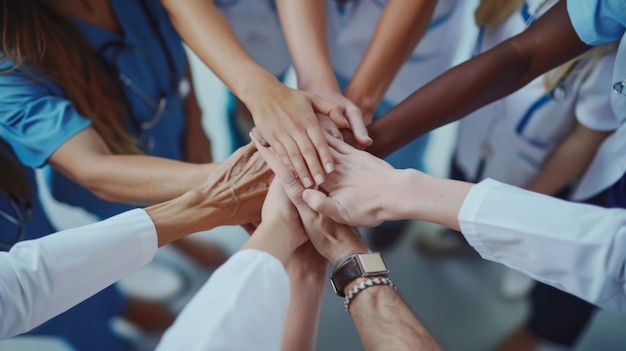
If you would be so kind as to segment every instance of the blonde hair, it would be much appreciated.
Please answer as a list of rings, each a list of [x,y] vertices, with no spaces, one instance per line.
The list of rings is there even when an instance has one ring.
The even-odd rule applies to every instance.
[[[2,140],[0,140],[0,195],[21,203],[30,204],[32,200],[32,195],[30,187],[25,174],[21,170],[17,162],[10,154],[5,152],[2,147]]]
[[[525,0],[481,0],[474,14],[475,19],[477,26],[494,26],[499,25],[517,10]]]
[[[14,66],[0,73],[5,74],[18,69],[28,74],[34,80],[50,79],[62,89],[78,113],[90,119],[93,126],[114,154],[130,154],[141,153],[126,129],[125,116],[126,112],[123,100],[123,93],[119,83],[107,70],[76,26],[67,18],[47,8],[38,0],[0,0],[0,56],[2,60],[11,60]]]

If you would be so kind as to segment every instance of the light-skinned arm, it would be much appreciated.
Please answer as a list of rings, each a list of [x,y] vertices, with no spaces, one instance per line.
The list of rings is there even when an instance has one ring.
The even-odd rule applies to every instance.
[[[582,174],[591,162],[601,144],[612,133],[609,131],[598,131],[588,128],[581,123],[577,123],[574,129],[562,143],[558,147],[549,158],[545,165],[539,173],[529,181],[525,188],[531,191],[549,195],[556,194]]]
[[[322,97],[339,105],[348,119],[356,141],[363,146],[369,146],[372,142],[367,133],[361,112],[355,104],[344,96],[341,92],[330,63],[326,31],[326,1],[290,0],[277,0],[277,5],[281,22],[296,74],[299,89]]]
[[[431,21],[437,1],[433,0],[418,0],[409,2],[399,1],[388,1],[377,24],[375,33],[366,52],[344,92],[345,96],[359,107],[363,115],[366,125],[371,123],[376,109],[399,70],[426,32]]]
[[[626,259],[626,210],[605,208],[560,200],[487,179],[476,185],[464,182],[437,178],[412,170],[393,170],[388,164],[365,152],[329,139],[332,146],[339,151],[333,154],[337,160],[338,169],[323,187],[329,194],[310,189],[303,190],[302,198],[312,209],[339,222],[352,225],[373,226],[386,219],[415,219],[433,222],[461,231],[472,246],[486,259],[502,263],[540,281],[607,308],[620,311],[626,310],[626,291],[622,283],[626,277],[623,269]]]
[[[146,208],[133,210],[97,223],[60,232],[37,239],[19,242],[8,252],[0,252],[0,313],[6,323],[0,323],[0,339],[10,337],[27,331],[79,303],[150,261],[159,247],[180,239],[189,234],[236,222],[249,220],[249,213],[234,210],[237,201],[227,202],[223,198],[230,198],[234,187],[223,187],[223,178],[216,177],[207,181],[201,186],[173,200]],[[252,189],[237,188],[238,195],[244,201],[253,193]]]
[[[381,118],[371,124],[368,129],[374,142],[368,150],[379,157],[384,157],[411,141],[429,131],[458,119],[487,104],[507,95],[523,86],[538,76],[590,49],[591,48],[581,41],[571,24],[566,7],[566,1],[560,1],[525,31],[518,35],[448,71],[418,90]]]
[[[270,187],[263,207],[261,224],[239,251],[214,273],[183,310],[172,327],[167,331],[156,350],[222,350],[226,349],[239,350],[276,350],[280,348],[289,302],[289,279],[284,267],[297,249],[308,239],[303,229],[298,213],[285,194],[279,182],[275,180]]]
[[[198,165],[142,155],[112,155],[93,127],[89,127],[72,137],[53,154],[49,161],[51,165],[73,180],[89,189],[95,195],[107,200],[135,204],[151,204],[172,199],[182,195],[189,191],[197,193],[197,188],[209,181],[212,185],[212,195],[216,201],[215,210],[223,213],[230,220],[230,224],[237,225],[258,221],[261,205],[272,174],[251,144],[241,148],[221,164],[212,164]]]
[[[397,292],[389,286],[374,286],[365,290],[372,290],[360,302],[358,294],[350,308],[356,326],[366,350],[440,350],[430,335],[399,296]],[[360,252],[368,252],[369,250],[359,232],[354,228],[336,223],[329,218],[312,211],[302,199],[302,194],[305,189],[295,178],[292,173],[283,166],[269,149],[262,146],[258,140],[253,139],[261,153],[280,180],[290,200],[295,204],[307,235],[318,252],[333,264],[337,263],[341,258],[349,254]]]
[[[303,199],[312,209],[329,217],[335,221],[351,225],[370,227],[376,226],[386,220],[414,219],[428,221],[459,230],[458,214],[465,198],[473,184],[464,182],[437,178],[415,170],[396,170],[386,162],[364,151],[358,150],[339,139],[329,136],[328,140],[337,163],[337,169],[324,185],[324,190],[329,191],[328,196],[319,190],[307,189],[302,192]],[[253,140],[259,140],[252,133]],[[267,160],[267,156],[262,152],[263,157]]]
[[[285,86],[253,60],[247,53],[237,38],[228,22],[216,7],[213,1],[197,0],[162,0],[174,25],[187,44],[199,57],[228,87],[246,106],[252,114],[255,123],[264,139],[275,147],[282,162],[294,169],[305,186],[322,183],[326,173],[332,172],[334,165],[328,146],[315,116],[316,112],[329,116],[339,127],[348,128],[349,124],[338,106],[312,94],[306,94]]]
[[[320,316],[322,299],[325,286],[328,261],[316,251],[314,247],[309,241],[296,250],[287,263],[286,269],[289,277],[291,293],[281,350],[286,351],[311,351],[316,350],[317,335]]]

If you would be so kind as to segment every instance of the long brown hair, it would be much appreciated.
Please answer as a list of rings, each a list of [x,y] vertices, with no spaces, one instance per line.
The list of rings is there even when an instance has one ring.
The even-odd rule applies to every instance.
[[[21,170],[15,158],[9,153],[2,149],[2,140],[0,140],[0,195],[21,203],[30,204],[32,200],[32,193],[25,174]]]
[[[50,79],[62,89],[78,113],[90,119],[94,127],[106,143],[112,152],[117,154],[140,153],[125,128],[125,109],[122,97],[122,91],[118,81],[108,72],[78,28],[66,17],[48,8],[38,0],[0,0],[0,54],[3,60],[10,60],[13,64],[11,68],[1,73],[8,73],[18,69],[28,74],[34,80]]]

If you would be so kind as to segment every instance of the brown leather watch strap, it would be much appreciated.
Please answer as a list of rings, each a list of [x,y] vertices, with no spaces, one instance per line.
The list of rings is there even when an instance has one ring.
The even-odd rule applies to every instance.
[[[346,286],[352,281],[364,275],[354,257],[353,258],[348,259],[345,263],[334,272],[330,279],[335,292],[338,296],[345,297],[344,291]]]

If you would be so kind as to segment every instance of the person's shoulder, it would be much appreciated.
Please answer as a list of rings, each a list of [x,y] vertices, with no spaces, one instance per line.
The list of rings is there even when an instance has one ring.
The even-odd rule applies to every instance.
[[[615,41],[621,38],[626,30],[626,1],[620,0],[567,0],[567,9],[573,27],[582,41],[589,45],[597,45],[608,42]]]

